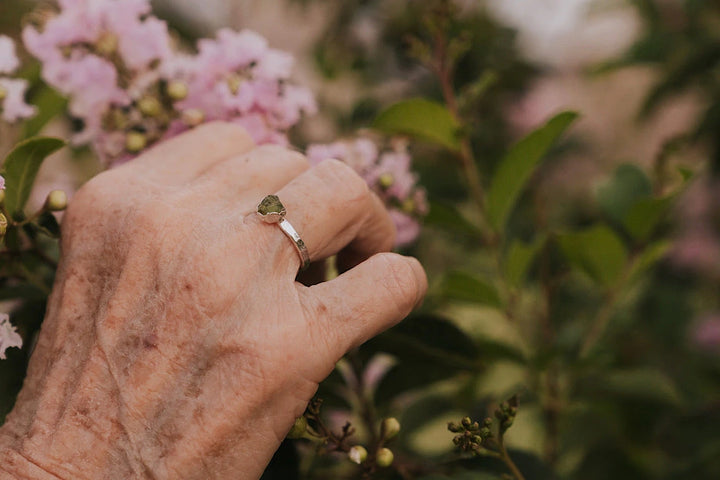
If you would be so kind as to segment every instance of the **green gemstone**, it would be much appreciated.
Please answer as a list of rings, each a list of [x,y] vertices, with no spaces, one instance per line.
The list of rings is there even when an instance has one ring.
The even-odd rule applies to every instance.
[[[285,208],[276,195],[267,195],[261,202],[258,206],[258,211],[261,215],[265,215],[274,214],[284,215],[285,211]]]

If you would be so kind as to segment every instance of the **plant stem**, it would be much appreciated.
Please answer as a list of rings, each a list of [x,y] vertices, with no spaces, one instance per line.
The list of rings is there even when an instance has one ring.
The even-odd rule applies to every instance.
[[[469,136],[466,132],[459,111],[457,98],[453,86],[453,67],[449,61],[447,49],[447,39],[443,31],[439,31],[435,36],[434,47],[434,55],[432,67],[439,81],[444,100],[449,111],[461,129],[460,149],[458,153],[468,186],[471,195],[478,208],[480,225],[488,240],[493,240],[493,236],[489,234],[491,230],[486,219],[484,191],[480,173],[477,167]]]
[[[509,470],[516,480],[525,480],[525,478],[521,472],[515,464],[508,453],[506,448],[504,444],[504,437],[501,433],[498,438],[498,445],[500,456],[500,458]]]

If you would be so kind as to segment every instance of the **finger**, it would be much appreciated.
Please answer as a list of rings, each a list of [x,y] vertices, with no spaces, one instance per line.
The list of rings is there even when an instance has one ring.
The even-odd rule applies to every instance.
[[[277,192],[287,211],[286,218],[299,234],[308,249],[311,260],[319,260],[335,254],[347,246],[356,253],[356,258],[367,258],[376,253],[389,250],[393,245],[395,232],[393,223],[382,203],[373,196],[364,180],[347,165],[337,160],[326,160],[293,180]],[[299,258],[291,243],[285,239],[279,247],[287,262],[289,272],[298,272]],[[276,225],[263,224],[263,228],[277,229],[279,236],[283,235]]]
[[[199,177],[195,183],[201,195],[208,195],[225,203],[225,207],[233,210],[241,214],[245,214],[255,211],[259,202],[263,197],[280,189],[293,179],[309,169],[309,163],[305,156],[298,152],[275,145],[264,145],[255,148],[246,153],[233,156],[217,163]]]
[[[231,123],[219,122],[210,122],[163,142],[159,143],[137,158],[119,168],[133,168],[142,167],[146,176],[164,184],[175,185],[181,185],[193,179],[216,163],[235,155],[240,155],[248,151],[254,146],[254,142],[244,128]]]
[[[373,256],[357,266],[330,281],[309,287],[298,286],[302,300],[312,323],[309,330],[318,333],[317,338],[318,348],[326,348],[334,361],[351,349],[358,346],[374,336],[399,322],[421,301],[427,289],[427,279],[423,268],[415,258],[407,257],[392,253],[381,253]]]

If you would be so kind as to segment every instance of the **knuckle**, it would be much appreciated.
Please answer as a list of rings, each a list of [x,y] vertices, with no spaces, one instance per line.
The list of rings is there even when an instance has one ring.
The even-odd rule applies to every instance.
[[[368,186],[364,179],[347,164],[337,159],[327,159],[320,163],[316,168],[316,174],[329,185],[341,185],[349,197],[354,198],[369,197],[370,191]]]
[[[226,143],[235,144],[241,140],[250,144],[254,144],[246,129],[239,125],[234,123],[219,121],[212,121],[203,124],[197,127],[192,131],[199,137],[211,139],[215,145]]]
[[[308,169],[310,165],[305,155],[299,152],[282,146],[270,144],[266,144],[256,148],[256,152],[262,157],[266,157],[276,162],[282,161],[281,162],[302,168],[304,170]]]

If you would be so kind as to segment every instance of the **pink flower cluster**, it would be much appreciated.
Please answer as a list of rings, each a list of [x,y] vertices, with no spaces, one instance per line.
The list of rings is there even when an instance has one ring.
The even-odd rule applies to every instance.
[[[316,164],[326,159],[332,158],[340,160],[348,164],[364,178],[372,190],[384,201],[395,224],[397,231],[396,245],[400,246],[409,244],[418,236],[420,229],[419,219],[427,213],[428,209],[425,190],[417,186],[418,177],[411,169],[411,159],[406,142],[396,139],[389,150],[381,152],[373,141],[367,138],[359,138],[353,140],[341,141],[329,144],[316,144],[308,147],[307,154],[310,164]]]
[[[691,333],[691,340],[699,349],[711,352],[720,353],[720,312],[707,313],[697,320]]]
[[[672,253],[672,259],[676,265],[710,276],[720,276],[720,232],[714,227],[716,223],[715,219],[720,213],[720,196],[717,192],[717,182],[705,180],[695,182],[684,195],[680,202],[678,219],[680,223],[679,234]]]
[[[200,40],[197,54],[180,53],[174,48],[166,24],[152,15],[149,0],[59,0],[60,11],[49,15],[40,25],[26,27],[22,34],[27,49],[42,62],[44,80],[70,99],[70,114],[83,121],[84,129],[74,139],[76,143],[91,143],[99,156],[108,163],[117,163],[137,154],[155,142],[180,133],[205,121],[220,120],[235,122],[244,126],[258,143],[286,143],[286,130],[298,122],[302,113],[314,113],[314,99],[309,91],[288,82],[293,60],[290,55],[269,48],[265,39],[254,32],[222,30],[214,40]]]
[[[27,86],[27,81],[20,79],[7,78],[6,75],[14,73],[19,65],[19,61],[16,55],[14,41],[6,36],[0,35],[0,118],[8,122],[14,122],[35,115],[35,108],[25,103],[24,97]]]
[[[6,359],[6,349],[13,347],[21,348],[23,343],[20,335],[16,331],[15,327],[10,323],[8,314],[0,313],[0,359]]]

